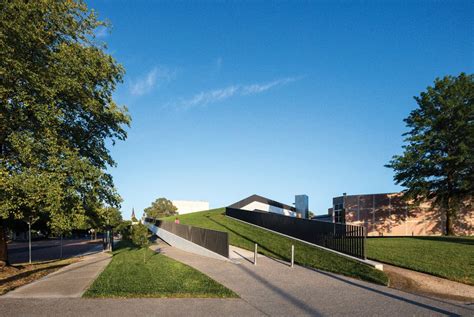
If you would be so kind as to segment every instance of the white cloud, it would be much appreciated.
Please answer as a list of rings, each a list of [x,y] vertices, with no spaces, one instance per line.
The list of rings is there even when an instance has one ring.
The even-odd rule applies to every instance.
[[[231,97],[237,93],[239,88],[236,86],[228,86],[227,88],[214,90],[205,92],[201,92],[195,95],[191,98],[183,101],[182,104],[183,107],[188,108],[195,106],[200,106],[205,105],[227,99]]]
[[[131,81],[130,88],[130,93],[133,95],[140,96],[145,94],[149,92],[154,88],[159,85],[170,81],[174,79],[176,75],[176,72],[163,67],[155,67],[142,77],[134,81]]]
[[[289,78],[284,78],[265,83],[259,83],[248,85],[231,85],[221,89],[206,91],[201,92],[188,99],[183,99],[179,102],[175,103],[175,107],[187,109],[199,106],[203,106],[225,100],[235,96],[245,96],[259,94],[278,86],[282,86],[300,79],[300,77],[287,77]]]
[[[287,77],[289,78],[278,79],[271,82],[260,84],[255,84],[244,86],[242,88],[242,94],[245,95],[257,94],[268,90],[277,86],[282,86],[300,79],[301,78],[293,77]]]

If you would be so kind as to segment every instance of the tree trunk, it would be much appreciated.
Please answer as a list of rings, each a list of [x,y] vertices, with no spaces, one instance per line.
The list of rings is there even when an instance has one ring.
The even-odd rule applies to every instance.
[[[446,214],[445,233],[449,236],[454,235],[453,222],[453,214],[452,205],[450,201],[450,198],[448,198],[446,204]]]
[[[3,266],[9,265],[8,258],[7,238],[6,233],[6,227],[4,222],[5,221],[0,219],[0,268],[5,267]]]
[[[445,231],[448,236],[454,235],[453,222],[453,216],[455,215],[455,211],[453,209],[452,197],[453,189],[453,175],[452,171],[448,171],[447,180],[447,185],[448,193],[446,197],[445,196],[446,202],[446,226]]]

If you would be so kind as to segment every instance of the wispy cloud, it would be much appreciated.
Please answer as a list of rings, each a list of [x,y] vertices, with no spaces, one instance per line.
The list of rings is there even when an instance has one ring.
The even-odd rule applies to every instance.
[[[143,76],[137,80],[131,81],[130,88],[130,93],[136,96],[140,96],[150,92],[154,88],[159,85],[163,83],[169,82],[174,79],[176,75],[176,71],[174,71],[164,67],[155,67]]]
[[[193,107],[202,106],[226,100],[227,99],[238,96],[246,96],[259,94],[276,87],[285,85],[298,80],[302,77],[287,77],[264,83],[259,83],[247,85],[231,85],[221,89],[200,92],[187,99],[182,99],[174,104],[177,108],[188,109]]]
[[[239,88],[238,86],[228,86],[227,88],[214,90],[199,93],[193,96],[192,98],[182,101],[181,104],[184,108],[188,108],[196,106],[203,105],[220,101],[227,99],[233,96],[238,92]]]
[[[248,95],[261,93],[278,86],[282,86],[300,79],[300,77],[287,77],[289,78],[284,78],[275,80],[267,83],[259,84],[255,84],[244,86],[242,88],[242,94],[244,95]]]

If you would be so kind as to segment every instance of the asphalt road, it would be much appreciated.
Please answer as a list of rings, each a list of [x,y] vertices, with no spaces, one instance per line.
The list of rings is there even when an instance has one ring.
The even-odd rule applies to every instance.
[[[32,241],[32,261],[43,261],[59,259],[61,254],[60,240],[50,239],[46,240]],[[78,240],[80,239],[71,240],[63,239],[63,258],[68,258],[87,253],[94,249],[98,250],[102,244],[101,240]],[[28,262],[29,258],[28,246],[28,242],[13,242],[8,244],[8,254],[10,263],[13,264]]]

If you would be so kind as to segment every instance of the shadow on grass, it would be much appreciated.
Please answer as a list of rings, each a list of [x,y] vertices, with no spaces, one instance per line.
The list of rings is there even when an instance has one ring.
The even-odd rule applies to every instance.
[[[42,271],[52,270],[60,268],[69,265],[69,263],[65,263],[63,264],[59,264],[45,267],[41,268],[35,269],[17,274],[0,280],[1,285],[2,284],[6,283],[25,278]]]

